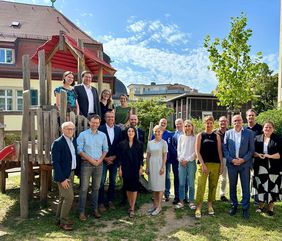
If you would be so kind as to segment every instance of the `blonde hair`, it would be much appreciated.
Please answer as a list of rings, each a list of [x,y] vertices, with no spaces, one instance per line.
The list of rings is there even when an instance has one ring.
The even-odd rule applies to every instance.
[[[214,124],[214,120],[213,116],[205,116],[203,122],[206,123],[209,121],[212,121]]]
[[[110,89],[105,89],[101,92],[100,101],[102,100],[102,97],[105,92],[109,92],[110,96],[109,94],[109,99],[107,100],[107,104],[109,108],[112,108],[112,101],[113,103],[112,98],[112,94]]]
[[[186,124],[190,124],[192,127],[192,132],[191,132],[193,136],[194,134],[194,125],[192,121],[190,120],[185,120],[184,123],[184,127]]]
[[[157,130],[161,130],[159,131],[163,132],[162,127],[159,125],[155,125],[153,129],[154,134]]]

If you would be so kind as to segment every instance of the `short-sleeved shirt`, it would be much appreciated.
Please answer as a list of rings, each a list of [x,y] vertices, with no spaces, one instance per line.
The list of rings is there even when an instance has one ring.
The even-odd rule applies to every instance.
[[[115,120],[116,124],[124,124],[128,121],[129,115],[129,113],[131,109],[131,107],[124,107],[118,106],[117,108],[116,106],[115,113]]]
[[[58,93],[60,94],[62,90],[67,92],[67,99],[68,107],[72,108],[76,108],[76,104],[77,96],[74,90],[75,89],[67,89],[62,86],[55,88],[54,93],[56,97],[57,92]]]

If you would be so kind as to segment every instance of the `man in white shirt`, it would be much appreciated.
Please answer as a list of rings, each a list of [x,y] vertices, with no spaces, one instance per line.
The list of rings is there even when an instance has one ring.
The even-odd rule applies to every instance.
[[[82,84],[77,85],[73,88],[77,96],[77,99],[80,111],[80,115],[87,117],[90,115],[97,114],[101,117],[101,112],[100,107],[99,98],[97,90],[95,87],[91,86],[92,79],[92,75],[90,71],[83,71],[81,75],[82,79]]]
[[[115,208],[113,201],[114,200],[115,184],[116,177],[118,164],[116,160],[117,149],[117,145],[118,145],[122,138],[122,133],[121,128],[115,125],[115,114],[111,111],[105,112],[105,121],[107,122],[98,129],[106,134],[109,148],[109,151],[104,159],[103,166],[103,170],[100,188],[99,191],[99,210],[102,212],[106,210],[105,205],[112,209],[116,209]],[[107,175],[107,171],[109,171],[109,186],[107,196],[107,201],[105,201],[104,194],[104,187]]]
[[[243,121],[241,115],[234,115],[232,119],[233,129],[227,131],[224,138],[224,143],[223,147],[224,155],[226,159],[226,163],[228,170],[229,181],[230,187],[230,199],[233,205],[229,212],[231,216],[235,215],[237,211],[238,204],[237,193],[237,189],[238,175],[240,175],[240,178],[243,196],[241,201],[243,212],[243,218],[248,219],[249,217],[249,213],[248,211],[250,203],[250,169],[252,168],[252,164],[254,149],[254,134],[252,131],[243,128]]]

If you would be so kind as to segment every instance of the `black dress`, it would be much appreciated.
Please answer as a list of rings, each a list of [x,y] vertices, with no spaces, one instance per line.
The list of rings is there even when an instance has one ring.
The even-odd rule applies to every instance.
[[[118,146],[118,151],[117,156],[119,163],[121,166],[122,174],[124,189],[127,191],[133,192],[138,191],[139,187],[139,169],[143,162],[143,144],[137,140],[135,140],[133,144],[130,148],[128,140],[123,140]]]
[[[268,158],[262,159],[258,157],[255,157],[254,162],[254,169],[253,184],[252,193],[253,197],[257,197],[258,201],[262,202],[266,202],[268,203],[277,201],[282,200],[282,187],[281,182],[282,164],[281,159],[274,159]],[[277,153],[281,153],[281,142],[280,138],[276,135],[272,134],[267,148],[270,155]],[[259,153],[263,153],[264,135],[262,134],[255,137],[255,152]]]
[[[108,104],[106,105],[104,105],[100,100],[101,115],[101,122],[100,126],[101,125],[105,124],[105,113],[109,111],[112,111],[114,109],[114,105],[111,105],[111,109]]]

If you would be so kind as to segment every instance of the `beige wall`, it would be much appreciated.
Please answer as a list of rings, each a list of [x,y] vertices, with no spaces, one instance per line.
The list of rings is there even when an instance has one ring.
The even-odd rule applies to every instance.
[[[22,90],[23,88],[23,83],[22,79],[16,79],[0,78],[0,89],[12,89],[13,91],[13,110],[16,110],[16,91],[18,90]],[[21,130],[22,117],[20,116],[5,116],[4,118],[5,130],[9,131],[16,130]],[[55,97],[53,93],[53,92],[56,87],[61,85],[63,83],[60,81],[52,81],[52,104],[56,103],[55,102]],[[31,89],[35,89],[39,90],[39,81],[34,79],[32,79],[30,85],[31,85]],[[110,86],[107,82],[102,85],[102,90],[106,88],[109,90]],[[97,83],[93,83],[93,87],[94,85],[97,89]]]

